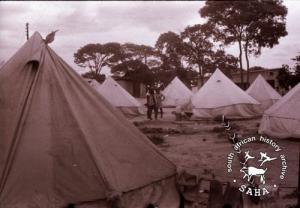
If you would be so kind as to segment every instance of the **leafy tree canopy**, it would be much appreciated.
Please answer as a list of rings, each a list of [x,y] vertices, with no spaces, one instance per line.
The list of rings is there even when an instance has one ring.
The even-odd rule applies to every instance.
[[[212,65],[213,69],[219,68],[220,69],[229,77],[231,77],[231,73],[237,70],[238,68],[238,60],[235,56],[228,54],[226,54],[224,50],[218,50],[213,54],[212,59]]]
[[[121,45],[118,43],[111,42],[113,43],[99,44],[88,44],[78,50],[74,55],[74,61],[78,66],[86,68],[95,73],[99,75],[103,67],[117,62],[122,59],[122,56]]]
[[[183,63],[184,46],[182,40],[178,34],[169,31],[169,32],[161,34],[158,39],[155,45],[160,55],[163,64],[160,66],[166,70],[176,70],[184,67],[182,61]]]
[[[103,74],[96,74],[96,73],[92,71],[88,71],[90,72],[87,72],[83,74],[82,73],[82,77],[90,79],[94,79],[100,83],[101,83],[105,80],[106,76]]]
[[[153,77],[153,73],[150,71],[148,66],[139,60],[127,60],[129,61],[125,61],[117,65],[112,67],[111,71],[112,73],[117,72],[124,72],[125,76],[123,77],[129,79],[135,82],[141,82],[147,84],[152,83],[154,78]]]
[[[186,58],[187,63],[191,66],[197,66],[202,83],[203,85],[203,78],[205,73],[208,72],[212,63],[211,57],[213,54],[213,44],[211,40],[210,41],[211,35],[211,27],[208,25],[195,24],[197,25],[186,27],[184,31],[181,33],[181,37],[184,44],[184,48],[183,52]]]
[[[260,55],[262,46],[271,48],[278,43],[279,38],[287,35],[285,18],[287,14],[287,8],[282,4],[282,0],[274,0],[270,1],[262,0],[240,1],[214,1],[208,0],[203,8],[201,8],[199,12],[202,17],[207,18],[207,24],[214,28],[214,36],[217,41],[221,41],[225,45],[231,44],[237,42],[239,46],[240,53],[239,58],[241,75],[241,79],[243,83],[243,76],[242,55],[244,49],[247,65],[247,71],[249,71],[249,60],[248,58],[249,54]],[[249,76],[247,72],[247,81]]]
[[[294,65],[293,69],[295,72],[295,74],[298,78],[299,76],[299,81],[300,79],[300,55],[298,55],[294,58],[291,59],[294,61],[295,61],[295,65]]]

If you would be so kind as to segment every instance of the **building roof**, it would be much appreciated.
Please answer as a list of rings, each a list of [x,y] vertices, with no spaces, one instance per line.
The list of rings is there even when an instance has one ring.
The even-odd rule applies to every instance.
[[[266,69],[251,70],[250,69],[249,73],[258,73],[267,72],[278,71],[282,68],[273,68],[269,69],[265,68]],[[238,68],[238,71],[230,73],[232,74],[230,75],[234,75],[239,74],[240,76],[240,71]],[[247,72],[245,69],[244,71],[245,75]]]

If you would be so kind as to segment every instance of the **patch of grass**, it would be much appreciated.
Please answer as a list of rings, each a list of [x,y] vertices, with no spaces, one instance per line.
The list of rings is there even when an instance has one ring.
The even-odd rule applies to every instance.
[[[139,125],[140,127],[141,123],[136,121],[134,121],[133,124],[138,127]]]
[[[241,126],[239,126],[239,125],[235,123],[231,123],[231,127],[234,131],[238,131],[241,130]]]
[[[225,131],[224,127],[214,127],[212,130],[213,132],[218,133],[225,132]]]
[[[165,142],[163,136],[154,134],[155,135],[149,135],[147,136],[153,144],[158,145],[159,145]]]
[[[171,134],[179,134],[183,133],[181,130],[172,128],[168,128],[164,133]]]
[[[144,133],[163,133],[164,132],[163,128],[154,128],[148,127],[144,127],[139,129]]]
[[[218,122],[222,122],[223,118],[222,119],[222,115],[218,115],[214,117],[213,120]]]

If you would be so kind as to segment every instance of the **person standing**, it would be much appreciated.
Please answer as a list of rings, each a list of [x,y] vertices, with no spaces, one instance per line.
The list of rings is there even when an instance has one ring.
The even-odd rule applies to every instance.
[[[156,102],[155,104],[154,91],[152,88],[150,88],[147,93],[146,96],[147,102],[146,106],[147,104],[147,118],[151,120],[152,120],[152,112],[155,108]]]
[[[162,102],[165,98],[166,97],[162,94],[161,93],[159,89],[156,89],[155,92],[154,96],[156,105],[155,106],[154,113],[155,111],[155,119],[157,119],[158,113],[159,111],[162,119],[163,117],[163,111]]]

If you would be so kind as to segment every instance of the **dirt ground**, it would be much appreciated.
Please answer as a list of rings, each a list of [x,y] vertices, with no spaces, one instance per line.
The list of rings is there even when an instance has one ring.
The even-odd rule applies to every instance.
[[[220,181],[225,184],[227,182],[238,184],[243,183],[243,175],[239,171],[240,167],[239,160],[236,159],[232,164],[232,169],[237,170],[229,174],[227,171],[227,156],[230,152],[234,152],[232,144],[228,139],[228,135],[222,125],[221,121],[206,120],[175,121],[175,115],[171,113],[176,109],[169,108],[163,110],[165,111],[163,119],[153,120],[147,120],[145,115],[130,119],[137,127],[149,137],[153,137],[158,138],[157,146],[165,155],[169,159],[177,166],[179,171],[185,170],[207,180],[215,179]],[[278,192],[279,196],[275,196],[275,201],[265,207],[293,207],[297,202],[296,190],[298,182],[299,151],[300,143],[295,140],[280,139],[276,141],[281,148],[286,158],[288,168],[283,180],[278,179],[281,172],[281,160],[277,159],[277,163],[273,163],[272,167],[266,166],[271,169],[266,177],[266,183],[279,185]],[[245,138],[251,135],[257,135],[260,118],[254,119],[229,121],[233,131],[241,138]],[[260,142],[252,142],[250,145],[256,156],[260,152],[269,152],[274,151],[273,146]],[[251,147],[246,144],[242,147],[244,151]],[[207,193],[209,190],[203,190],[203,193]],[[208,186],[202,189],[210,189]]]

